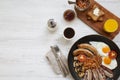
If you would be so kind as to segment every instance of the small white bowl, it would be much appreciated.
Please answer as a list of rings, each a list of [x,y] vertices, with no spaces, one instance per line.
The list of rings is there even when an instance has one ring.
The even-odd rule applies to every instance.
[[[75,30],[73,28],[69,27],[68,27],[64,29],[63,34],[63,38],[66,40],[71,40],[75,35]]]

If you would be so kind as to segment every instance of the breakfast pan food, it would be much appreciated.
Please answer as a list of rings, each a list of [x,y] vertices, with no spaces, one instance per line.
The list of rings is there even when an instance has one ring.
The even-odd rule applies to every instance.
[[[118,76],[119,78],[120,72],[119,73],[120,69],[120,63],[118,62],[120,59],[120,50],[114,42],[105,37],[98,35],[90,35],[86,36],[80,39],[76,42],[75,43],[70,50],[68,57],[68,63],[69,69],[71,73],[75,80],[117,80]]]

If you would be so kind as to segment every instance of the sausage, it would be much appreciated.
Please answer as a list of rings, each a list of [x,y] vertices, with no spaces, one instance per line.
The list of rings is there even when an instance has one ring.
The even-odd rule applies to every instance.
[[[96,69],[94,69],[92,70],[93,78],[93,79],[98,80],[99,80],[99,77],[97,72]]]
[[[98,55],[98,52],[96,48],[91,45],[86,43],[81,43],[83,44],[79,44],[78,47],[78,48],[82,48],[90,50],[94,55]]]
[[[106,77],[102,69],[100,68],[95,70],[98,72],[99,80],[106,80]]]
[[[112,70],[111,70],[108,68],[102,65],[101,64],[101,68],[104,72],[107,77],[112,78],[113,77],[113,73]]]
[[[73,51],[73,55],[76,56],[81,55],[79,54],[84,54],[89,57],[93,57],[92,51],[91,53],[90,51],[86,49],[80,49],[82,48],[78,49],[77,49]]]

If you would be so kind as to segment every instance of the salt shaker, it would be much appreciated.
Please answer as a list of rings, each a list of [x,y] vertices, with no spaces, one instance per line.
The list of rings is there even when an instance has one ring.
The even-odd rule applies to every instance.
[[[57,23],[53,20],[55,19],[49,19],[48,22],[48,29],[51,31],[55,31],[57,28]]]

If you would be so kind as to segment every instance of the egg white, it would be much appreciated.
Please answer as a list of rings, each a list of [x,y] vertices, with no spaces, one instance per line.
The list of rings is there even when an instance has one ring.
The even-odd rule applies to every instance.
[[[110,64],[106,64],[104,63],[104,59],[107,55],[108,57],[108,53],[104,53],[102,50],[103,47],[107,46],[110,47],[105,43],[103,42],[91,41],[90,44],[97,49],[98,52],[101,57],[102,55],[102,65],[103,65],[108,68],[112,70],[116,68],[117,66],[117,60],[115,59],[111,59],[111,63]]]
[[[108,56],[108,53],[104,53],[102,50],[103,47],[108,46],[109,47],[106,43],[102,42],[99,42],[91,41],[90,44],[97,49],[98,52],[100,56]]]
[[[112,70],[116,68],[117,66],[117,60],[116,59],[112,59],[110,64],[105,64],[104,62],[104,58],[106,57],[102,57],[102,65],[103,65],[108,68]]]

